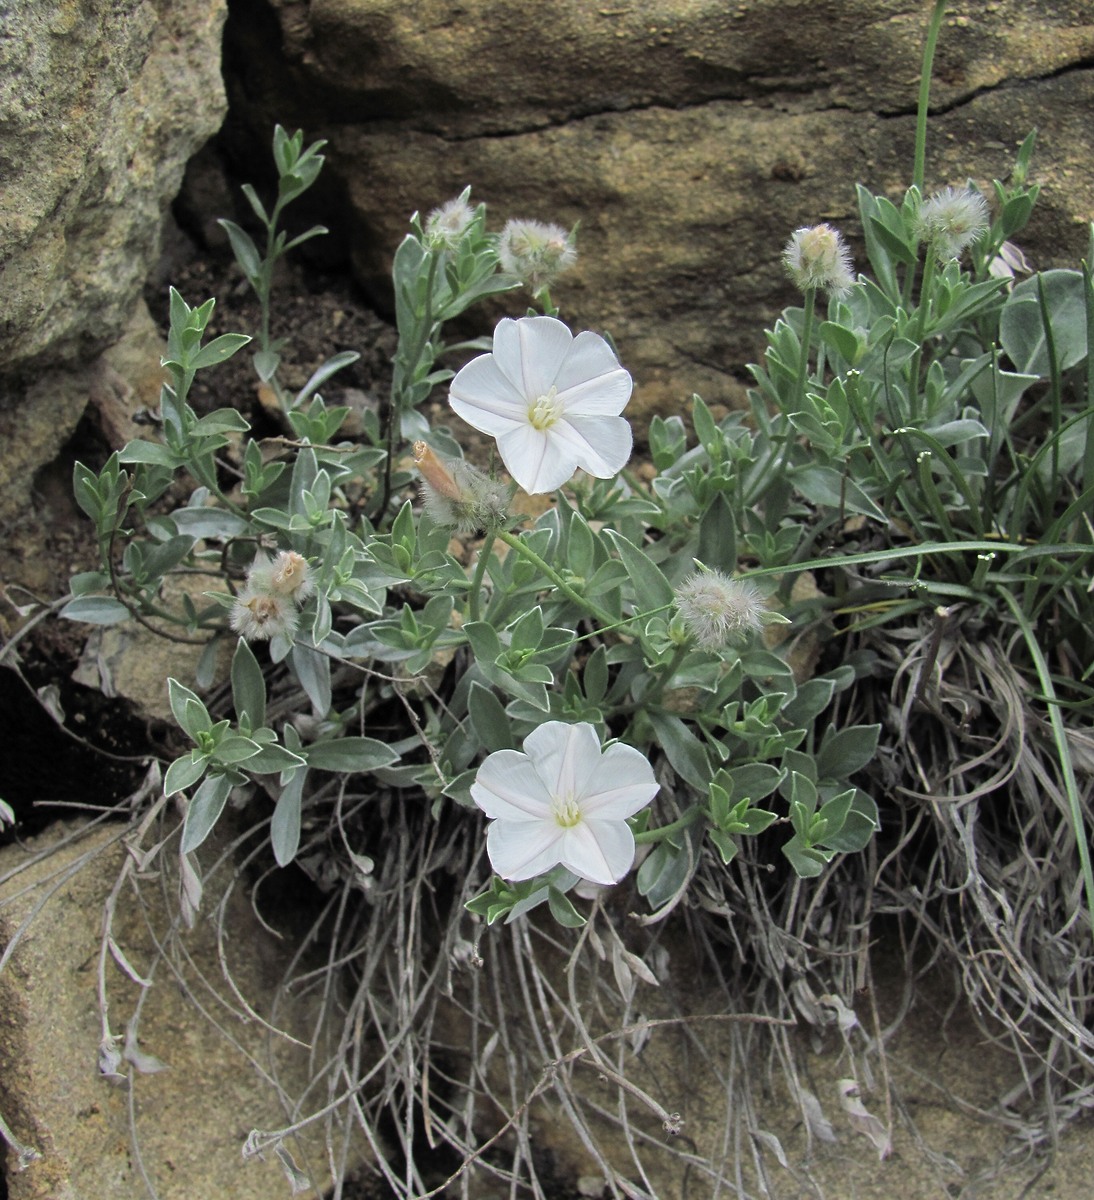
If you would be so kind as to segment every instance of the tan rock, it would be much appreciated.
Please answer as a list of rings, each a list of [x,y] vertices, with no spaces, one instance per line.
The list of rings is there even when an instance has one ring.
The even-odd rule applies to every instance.
[[[15,845],[0,852],[0,944],[7,944],[27,920],[28,925],[0,977],[0,1110],[17,1137],[44,1156],[20,1173],[10,1156],[6,1195],[17,1200],[147,1200],[130,1128],[130,1095],[125,1087],[111,1086],[96,1070],[102,1030],[97,1009],[97,985],[104,905],[125,858],[120,825],[87,829],[55,827],[30,847],[35,852],[54,844],[55,852],[37,862]],[[149,929],[162,941],[177,915],[171,884],[166,908],[158,880],[145,881],[139,901],[131,885],[122,889],[114,925],[115,938],[130,964],[152,981],[140,1018],[140,1050],[166,1062],[168,1070],[137,1076],[131,1097],[139,1155],[162,1200],[191,1200],[194,1196],[262,1200],[289,1192],[277,1160],[242,1162],[241,1146],[251,1128],[276,1129],[288,1124],[280,1098],[242,1053],[197,1008],[199,1002],[242,1048],[276,1071],[288,1097],[301,1094],[308,1083],[307,1051],[280,1038],[267,1040],[257,1021],[240,1021],[238,1003],[223,980],[210,918],[224,889],[209,877],[197,929],[182,939],[186,955],[174,958],[194,999],[186,997],[167,962],[157,958]],[[289,952],[259,925],[239,888],[228,904],[226,954],[239,989],[260,1014],[265,1014]],[[140,989],[108,956],[105,966],[113,1031],[123,1033]],[[297,1164],[312,1170],[313,1187],[303,1194],[319,1198],[329,1181],[320,1144],[291,1145]],[[277,1016],[303,1041],[315,1015],[293,1007]],[[209,993],[201,977],[227,1000],[229,1011]]]
[[[187,158],[219,127],[226,106],[219,64],[219,43],[225,12],[224,0],[185,0],[167,5],[141,0],[122,5],[104,0],[61,5],[49,0],[30,0],[15,7],[0,47],[0,117],[4,130],[4,187],[0,195],[0,373],[8,377],[46,359],[52,367],[91,355],[111,343],[123,328],[157,255],[163,214],[178,189]]]

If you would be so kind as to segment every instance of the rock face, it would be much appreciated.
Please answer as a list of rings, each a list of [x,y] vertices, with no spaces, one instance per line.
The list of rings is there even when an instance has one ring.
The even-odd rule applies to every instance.
[[[213,1197],[254,1200],[290,1194],[278,1160],[243,1162],[240,1149],[252,1125],[274,1130],[288,1124],[281,1102],[303,1093],[311,1078],[306,1045],[264,1035],[258,1021],[245,1017],[238,996],[266,1011],[287,960],[283,945],[258,921],[239,887],[226,902],[226,948],[237,994],[224,981],[212,919],[232,868],[208,877],[197,928],[175,944],[169,935],[178,910],[172,885],[145,881],[138,901],[131,878],[119,896],[112,930],[126,962],[150,980],[140,1018],[140,1050],[166,1062],[167,1070],[137,1076],[132,1091],[108,1083],[95,1068],[102,1031],[96,1000],[104,905],[128,856],[121,839],[126,827],[116,824],[92,828],[55,826],[26,849],[11,845],[0,851],[0,945],[19,939],[0,976],[0,1111],[19,1140],[42,1155],[21,1172],[9,1152],[5,1195],[16,1200],[141,1200],[154,1193],[167,1200]],[[108,954],[104,965],[113,1031],[122,1033],[135,1012],[138,987]],[[302,1180],[300,1194],[319,1200],[329,1183],[322,1137],[289,1138],[297,1165],[310,1170],[311,1186]],[[304,1040],[314,1032],[315,1006],[293,1000],[277,1017],[279,1027]],[[170,963],[158,953],[153,937],[169,944]],[[264,1071],[276,1075],[280,1096]],[[159,870],[169,853],[155,860]]]
[[[245,162],[250,147],[266,148],[275,121],[330,140],[331,169],[347,202],[350,251],[358,274],[378,298],[409,213],[434,207],[470,184],[498,224],[511,215],[581,224],[579,267],[555,289],[564,317],[577,325],[610,330],[639,385],[637,397],[646,407],[672,412],[696,389],[711,401],[733,400],[746,362],[762,351],[762,329],[793,296],[779,265],[780,250],[793,228],[827,219],[857,234],[854,182],[896,197],[910,181],[920,54],[931,6],[924,0],[648,0],[624,3],[511,4],[504,0],[311,0],[240,0],[228,27],[226,58],[235,124],[229,142],[234,159]],[[1035,126],[1041,130],[1035,174],[1045,185],[1033,230],[1022,245],[1039,265],[1074,261],[1086,249],[1086,224],[1094,214],[1094,130],[1088,116],[1094,104],[1094,14],[1081,0],[958,0],[949,7],[936,56],[927,188],[1005,176],[1018,143]]]
[[[80,4],[25,0],[8,13],[0,49],[0,119],[4,187],[0,194],[0,376],[27,370],[46,359],[51,367],[91,356],[111,343],[124,326],[156,257],[163,214],[178,189],[186,161],[219,127],[226,107],[219,67],[224,0],[93,0]]]
[[[39,466],[53,460],[114,368],[98,354],[118,341],[131,321],[143,287],[158,257],[163,216],[178,191],[187,159],[220,127],[226,104],[220,69],[220,43],[226,0],[92,0],[79,4],[47,0],[27,0],[0,7],[0,343],[0,521],[16,520],[30,508],[30,482]]]

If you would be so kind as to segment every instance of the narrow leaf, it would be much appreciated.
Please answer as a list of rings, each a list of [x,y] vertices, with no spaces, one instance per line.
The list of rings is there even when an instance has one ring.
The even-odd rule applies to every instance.
[[[205,841],[222,812],[231,789],[231,783],[225,775],[211,775],[202,784],[191,800],[186,812],[181,843],[181,853],[188,854],[195,850]]]
[[[300,843],[303,786],[307,775],[307,770],[298,770],[282,789],[271,822],[271,842],[278,865],[284,867],[295,858]]]

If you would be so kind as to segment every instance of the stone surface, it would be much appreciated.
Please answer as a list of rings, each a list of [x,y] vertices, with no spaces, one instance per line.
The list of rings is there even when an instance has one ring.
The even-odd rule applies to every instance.
[[[636,380],[638,409],[674,411],[696,390],[715,403],[739,398],[745,363],[762,353],[762,329],[794,296],[779,266],[780,250],[794,227],[828,219],[856,237],[855,180],[895,197],[910,181],[919,62],[930,5],[921,0],[649,0],[627,3],[513,5],[502,0],[312,0],[245,0],[229,23],[226,50],[233,115],[227,142],[235,162],[259,177],[275,120],[331,141],[327,201],[349,200],[342,226],[356,271],[375,297],[384,297],[390,260],[411,211],[429,209],[470,185],[499,224],[511,215],[580,223],[580,264],[554,294],[572,324],[610,330]],[[960,0],[949,8],[936,59],[933,120],[928,143],[928,188],[1005,176],[1018,144],[1034,125],[1041,129],[1035,176],[1045,184],[1035,228],[1022,242],[1037,264],[1073,263],[1086,248],[1086,224],[1094,215],[1094,182],[1088,168],[1094,152],[1094,17],[1086,3]]]
[[[0,462],[0,521],[14,521],[42,502],[34,492],[36,470],[55,459],[90,406],[107,445],[120,450],[127,440],[148,434],[133,423],[132,416],[139,408],[157,409],[164,373],[158,364],[165,348],[142,299],[133,303],[127,324],[115,334],[117,341],[84,365],[50,368],[37,371],[26,387],[8,392],[9,405],[0,401],[0,443],[5,447]]]
[[[244,1163],[240,1148],[251,1128],[276,1129],[288,1123],[281,1097],[239,1050],[244,1048],[277,1074],[286,1103],[307,1086],[307,1051],[275,1037],[267,1050],[259,1023],[239,1020],[239,1005],[223,979],[210,920],[224,888],[210,875],[197,929],[186,935],[172,954],[192,999],[179,986],[167,962],[157,959],[149,928],[162,940],[177,912],[175,888],[151,879],[142,884],[140,902],[130,884],[122,889],[114,925],[115,938],[136,971],[153,976],[140,1019],[140,1049],[168,1063],[168,1070],[138,1076],[132,1095],[136,1142],[131,1137],[129,1092],[100,1078],[96,1066],[101,1033],[96,997],[104,905],[125,857],[117,823],[82,833],[36,864],[15,845],[0,851],[0,942],[4,945],[43,901],[0,976],[0,1110],[17,1137],[44,1156],[19,1173],[10,1155],[6,1195],[21,1200],[147,1200],[137,1153],[161,1200],[189,1200],[196,1196],[259,1200],[290,1193],[277,1159]],[[240,991],[260,1014],[268,1014],[270,999],[291,951],[260,926],[239,887],[228,903],[226,953]],[[139,990],[108,955],[106,964],[112,1028],[123,1033]],[[314,1185],[301,1194],[318,1198],[327,1182],[322,1151],[315,1142],[291,1147],[298,1164],[312,1168]],[[306,1039],[315,1016],[300,1005],[276,1016],[281,1026]],[[30,847],[36,852],[79,830],[55,826]],[[233,1046],[198,1009],[199,1002],[237,1044]],[[200,856],[207,865],[216,857],[211,843]],[[233,1010],[212,997],[201,976]]]
[[[4,187],[0,194],[0,375],[26,374],[40,363],[55,368],[77,358],[87,359],[110,344],[124,327],[156,257],[163,215],[178,189],[187,158],[218,129],[226,107],[219,66],[225,0],[92,0],[83,4],[30,0],[9,10],[0,49],[0,117]]]

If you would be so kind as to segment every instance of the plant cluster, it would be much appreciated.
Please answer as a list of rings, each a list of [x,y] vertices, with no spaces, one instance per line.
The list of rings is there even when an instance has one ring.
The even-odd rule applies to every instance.
[[[681,895],[709,847],[724,866],[747,838],[780,823],[784,853],[800,876],[817,875],[836,853],[861,850],[877,826],[876,804],[849,780],[874,753],[878,726],[833,727],[819,718],[856,676],[853,667],[806,677],[758,636],[766,626],[785,621],[772,586],[793,561],[789,512],[762,504],[777,471],[756,453],[762,444],[789,446],[785,433],[764,441],[737,417],[717,423],[700,399],[693,402],[700,444],[687,453],[683,421],[656,419],[649,438],[657,475],[650,487],[622,472],[631,456],[632,434],[623,412],[633,386],[609,342],[594,332],[572,333],[554,314],[547,290],[551,246],[557,272],[573,259],[572,237],[528,222],[491,235],[466,194],[413,226],[394,258],[399,340],[391,398],[357,443],[337,438],[348,410],[326,404],[317,390],[348,358],[328,361],[286,406],[296,443],[264,447],[232,407],[198,417],[186,400],[195,374],[243,348],[247,338],[229,333],[202,344],[213,302],[192,308],[173,291],[161,442],[133,441],[98,473],[76,467],[76,497],[97,526],[103,569],[76,577],[66,616],[105,623],[136,616],[209,639],[209,664],[218,640],[239,633],[231,674],[234,717],[213,715],[190,686],[171,680],[171,709],[194,746],[166,772],[166,794],[187,796],[181,852],[191,855],[211,831],[234,790],[258,784],[274,803],[269,827],[277,863],[293,861],[316,778],[373,772],[376,785],[426,807],[473,806],[487,785],[475,778],[530,756],[537,732],[567,724],[580,733],[585,766],[635,753],[644,763],[641,803],[606,802],[618,821],[602,825],[575,800],[567,755],[536,764],[544,786],[534,823],[545,843],[570,849],[534,855],[535,872],[505,868],[469,905],[490,920],[518,915],[546,899],[565,924],[584,921],[566,895],[580,880],[618,883],[644,846],[636,885],[655,910]],[[525,283],[548,311],[500,321],[489,347],[455,373],[441,363],[482,345],[444,341],[445,325],[476,300]],[[495,439],[512,486],[467,462],[449,428],[428,429],[418,409],[445,382],[454,414]],[[239,262],[267,308],[271,261],[288,243],[275,227],[281,200],[271,219],[266,260],[239,227],[227,225]],[[319,149],[278,131],[274,140],[282,200],[315,178]],[[208,604],[199,607],[186,593],[181,613],[165,607],[164,579],[175,569],[209,574]],[[266,721],[268,672],[289,672],[300,700],[277,723]],[[479,805],[493,818],[531,801],[516,784]],[[555,503],[533,520],[515,510],[517,484],[529,495],[556,493]],[[276,385],[278,346],[262,336],[255,359],[259,376]],[[184,472],[193,483],[186,505],[167,511],[157,502]],[[765,586],[736,579],[743,560],[763,566]],[[491,862],[511,862],[499,849],[506,820],[491,828]],[[262,640],[270,647],[265,669],[254,651]],[[420,681],[446,663],[438,684]],[[472,571],[459,558],[472,547]]]
[[[280,227],[284,208],[318,177],[321,145],[275,131],[278,197],[271,211],[247,188],[266,251],[238,225],[225,223],[236,257],[263,305],[254,368],[279,398],[292,438],[260,439],[230,406],[199,417],[187,399],[194,377],[247,346],[245,334],[206,338],[214,301],[193,307],[172,290],[159,440],[133,441],[98,470],[76,466],[75,497],[96,528],[101,567],[74,578],[65,616],[102,625],[134,619],[176,638],[206,642],[197,681],[170,680],[171,711],[193,746],[168,766],[163,791],[183,808],[180,850],[188,895],[200,896],[196,855],[234,795],[267,823],[276,864],[300,863],[317,875],[352,874],[367,904],[376,863],[390,852],[387,813],[413,822],[421,844],[400,870],[451,874],[455,918],[512,922],[542,903],[561,926],[583,927],[608,888],[631,876],[654,922],[680,906],[730,912],[740,891],[734,874],[760,868],[798,895],[799,880],[831,878],[842,857],[868,849],[882,822],[864,782],[891,714],[867,699],[887,667],[900,678],[914,661],[916,684],[903,708],[947,720],[943,665],[961,629],[998,648],[1024,705],[1037,705],[1036,730],[1073,855],[1089,918],[1094,911],[1085,796],[1075,772],[1070,724],[1092,701],[1094,505],[1094,292],[1089,265],[1025,277],[1018,237],[1036,203],[1027,138],[1007,181],[926,191],[923,94],[913,184],[899,201],[857,190],[866,262],[858,273],[840,231],[822,224],[793,232],[782,259],[803,297],[774,323],[744,412],[717,413],[695,395],[689,416],[654,416],[648,431],[649,472],[631,470],[630,377],[606,335],[569,329],[551,295],[556,278],[575,261],[575,232],[524,220],[493,233],[467,192],[411,225],[392,266],[398,339],[390,396],[365,416],[360,437],[340,436],[348,412],[319,393],[353,355],[331,357],[294,396],[279,382],[281,343],[270,338],[269,304],[275,260],[320,229],[290,239]],[[452,327],[478,301],[524,288],[534,302],[525,315],[501,319],[491,338],[466,340]],[[203,699],[224,641],[233,641],[229,708]],[[466,425],[494,440],[503,470],[464,455]],[[442,387],[456,421],[430,426],[421,410]],[[174,572],[207,577],[204,603],[168,586]],[[947,735],[981,739],[972,707]],[[973,788],[974,797],[1009,780],[1018,767]],[[639,968],[620,946],[617,979]],[[169,503],[178,479],[188,481],[185,504]]]

